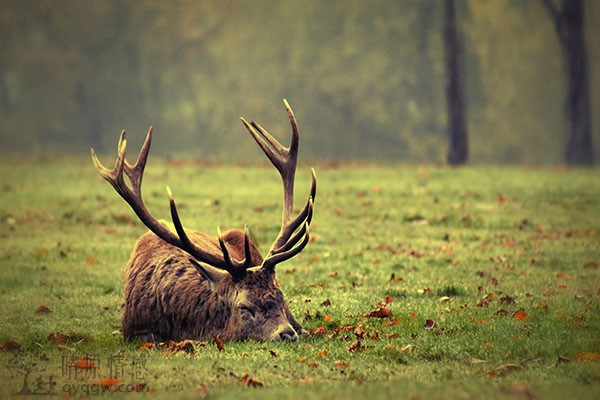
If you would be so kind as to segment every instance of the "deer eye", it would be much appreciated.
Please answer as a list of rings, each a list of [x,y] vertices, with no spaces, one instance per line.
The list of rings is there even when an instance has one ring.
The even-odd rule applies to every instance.
[[[255,307],[243,305],[239,307],[239,309],[240,311],[249,315],[253,318],[255,318]]]

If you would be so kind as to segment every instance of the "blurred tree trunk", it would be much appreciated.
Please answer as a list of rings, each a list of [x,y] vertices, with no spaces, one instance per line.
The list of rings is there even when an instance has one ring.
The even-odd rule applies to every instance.
[[[8,87],[6,83],[5,73],[3,68],[2,61],[0,61],[0,109],[4,112],[8,110],[10,106],[10,100],[8,91]]]
[[[462,53],[460,37],[456,27],[455,8],[455,4],[454,0],[445,0],[444,24],[443,28],[446,70],[447,80],[446,92],[449,145],[447,160],[450,165],[458,165],[466,163],[468,156],[468,141],[465,111],[465,103],[463,90],[464,80],[464,76],[462,60]]]
[[[565,161],[570,165],[593,165],[593,153],[591,129],[591,116],[589,84],[589,71],[584,32],[583,0],[562,0],[562,6],[560,10],[551,0],[541,0],[553,20],[562,50],[565,78],[567,83],[565,105],[565,111],[568,129],[568,140],[565,157]]]

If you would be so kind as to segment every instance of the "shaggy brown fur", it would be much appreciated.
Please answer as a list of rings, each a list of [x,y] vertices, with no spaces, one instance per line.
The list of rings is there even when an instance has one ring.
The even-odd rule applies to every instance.
[[[191,263],[189,254],[167,243],[149,231],[138,240],[125,273],[125,307],[122,320],[122,331],[126,340],[140,338],[146,341],[156,341],[211,338],[216,336],[224,340],[244,339],[271,340],[295,340],[302,329],[290,312],[276,281],[274,271],[251,268],[236,282],[231,275],[225,272],[217,282],[211,280],[204,269]],[[233,258],[240,259],[244,258],[244,232],[232,229],[222,236]],[[220,250],[217,238],[195,231],[189,231],[190,239],[206,250],[219,254]],[[255,245],[251,243],[252,265],[261,266],[262,258]]]

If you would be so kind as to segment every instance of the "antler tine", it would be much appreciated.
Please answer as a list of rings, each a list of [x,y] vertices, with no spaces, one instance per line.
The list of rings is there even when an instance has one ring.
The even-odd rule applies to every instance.
[[[136,164],[132,167],[126,160],[126,151],[127,143],[125,130],[123,130],[120,135],[117,147],[117,157],[114,168],[110,170],[102,165],[97,157],[95,151],[91,148],[91,155],[96,168],[102,177],[110,183],[120,195],[133,201],[137,197],[141,197],[140,191],[142,178],[151,140],[152,127],[150,129],[143,147],[138,157]],[[126,184],[123,177],[124,172],[127,175],[131,183],[131,190]]]
[[[131,182],[134,191],[136,195],[141,196],[141,187],[143,174],[146,164],[152,139],[153,126],[150,127],[137,159],[134,165],[130,165],[125,159],[125,171]]]
[[[253,121],[249,123],[242,117],[241,120],[243,124],[272,163],[280,172],[284,162],[283,158],[288,150],[282,145],[260,125]]]
[[[225,263],[226,263],[228,268],[226,268],[228,272],[233,275],[233,265],[232,260],[230,257],[229,252],[224,242],[220,228],[221,227],[217,227],[217,235],[220,247],[221,247],[222,253],[224,257]]]
[[[103,166],[97,157],[97,156],[93,148],[91,148],[91,156],[95,167],[101,176],[105,179],[107,179],[106,177],[110,175],[111,171],[107,168]]]
[[[117,157],[117,161],[115,167],[111,170],[105,167],[99,160],[93,148],[91,148],[90,151],[93,162],[97,170],[101,176],[112,184],[111,179],[116,178],[116,169],[118,163],[119,157]],[[120,154],[121,150],[122,143],[125,135],[125,131],[123,130],[120,135],[117,147],[117,154]]]
[[[292,130],[292,137],[289,149],[285,147],[257,122],[253,121],[249,123],[242,117],[241,120],[249,132],[274,165],[279,170],[284,165],[293,163],[295,168],[295,164],[297,159],[297,155],[299,139],[297,123],[293,111],[285,98],[284,102]]]
[[[240,278],[251,265],[251,257],[250,242],[247,230],[245,232],[244,244],[245,258],[239,262],[231,258],[228,250],[225,244],[219,227],[217,227],[218,237],[219,244],[223,255],[223,260],[212,255],[212,254],[197,250],[195,245],[190,240],[181,222],[173,196],[169,187],[167,186],[167,192],[169,199],[172,221],[178,236],[181,240],[183,249],[200,261],[223,269],[230,273],[236,279]]]
[[[141,182],[143,171],[149,150],[151,141],[152,127],[146,138],[145,142],[139,155],[138,160],[134,166],[129,165],[125,160],[127,143],[124,129],[121,133],[118,142],[117,157],[114,168],[110,171],[102,165],[98,159],[93,149],[91,151],[93,161],[98,171],[103,178],[108,181],[130,206],[143,223],[158,236],[169,243],[177,246],[181,244],[181,241],[163,225],[153,218],[147,210],[143,202],[140,190]],[[124,172],[127,175],[131,183],[132,189],[125,182],[123,176]]]
[[[297,161],[299,138],[297,122],[293,111],[286,99],[283,100],[291,127],[291,142],[289,148],[283,146],[259,124],[255,122],[248,123],[243,117],[241,121],[269,159],[279,172],[283,183],[284,195],[283,220],[281,229],[268,254],[263,262],[262,267],[269,270],[274,269],[275,265],[298,254],[306,245],[309,239],[309,226],[312,220],[313,204],[316,194],[316,175],[314,169],[311,169],[312,182],[309,197],[303,209],[296,217],[292,218],[293,206],[294,180]]]
[[[141,185],[144,171],[151,144],[153,128],[151,126],[135,163],[131,165],[125,159],[127,142],[125,138],[125,131],[121,132],[118,143],[118,153],[114,168],[110,170],[101,164],[94,150],[91,150],[92,159],[100,175],[109,182],[129,205],[143,223],[156,235],[168,243],[185,251],[200,261],[225,270],[234,274],[239,274],[244,272],[251,260],[249,243],[245,243],[246,259],[242,262],[232,261],[227,253],[223,253],[225,260],[216,255],[201,249],[192,242],[183,228],[171,190],[167,186],[167,193],[169,200],[172,219],[177,234],[175,234],[151,215],[146,208],[141,195]],[[124,173],[130,179],[131,188],[124,181]],[[243,271],[238,266],[244,267]]]
[[[306,206],[291,223],[283,228],[268,254],[263,261],[262,268],[272,271],[277,264],[293,257],[301,251],[305,247],[309,240],[309,229],[313,213],[313,197],[309,196]],[[313,192],[316,191],[316,178],[313,187]]]
[[[303,222],[301,226],[294,235],[289,238],[287,242],[285,242],[279,247],[273,249],[271,253],[272,254],[284,253],[294,247],[304,236],[306,234],[310,224],[310,222],[308,219]],[[312,201],[311,204],[312,206]],[[312,211],[311,214],[312,216]]]
[[[122,176],[126,150],[126,146],[125,131],[123,130],[120,135],[117,147],[117,157],[115,163],[115,165],[112,170],[103,166],[99,160],[93,148],[91,150],[91,156],[95,166],[100,175],[112,185],[121,196],[129,196],[130,192],[125,184]]]
[[[283,252],[274,254],[264,259],[261,269],[262,268],[269,271],[273,271],[276,265],[295,256],[303,250],[310,240],[309,227],[308,223],[304,223],[305,231],[302,242],[295,247]]]
[[[276,252],[288,241],[289,241],[291,236],[303,222],[307,222],[310,226],[311,220],[312,222],[313,206],[314,200],[316,196],[317,183],[316,178],[316,174],[313,168],[311,168],[311,175],[312,179],[310,193],[305,206],[301,212],[291,221],[286,225],[283,226],[278,237],[274,243],[272,248],[269,254]]]
[[[225,269],[231,274],[234,279],[238,279],[245,274],[246,270],[251,266],[251,259],[250,240],[248,234],[247,228],[245,228],[244,237],[244,246],[245,258],[241,261],[237,261],[231,258],[230,254],[224,241],[222,235],[221,231],[219,227],[217,227],[217,235],[220,247],[223,254],[226,265]]]
[[[244,268],[244,271],[240,271],[239,265],[243,265],[234,261],[230,258],[229,253],[222,240],[220,229],[218,227],[218,237],[223,256],[223,260],[210,253],[198,249],[189,238],[181,222],[177,209],[175,201],[172,194],[171,189],[167,186],[166,190],[169,200],[171,215],[174,227],[180,240],[180,245],[175,245],[193,256],[199,261],[204,262],[210,265],[221,268],[227,271],[233,276],[239,276],[240,272],[244,272],[246,268]],[[251,252],[248,248],[248,254]],[[250,258],[246,256],[248,260]]]
[[[269,159],[279,172],[281,176],[284,189],[284,199],[283,220],[285,225],[290,220],[293,209],[293,202],[294,180],[297,162],[298,146],[299,140],[297,123],[293,112],[288,102],[284,99],[284,103],[292,129],[292,137],[289,149],[285,147],[266,130],[260,125],[254,121],[249,124],[242,116],[241,121]]]
[[[174,198],[173,197],[172,192],[169,186],[167,186],[166,190],[169,201],[171,215],[172,221],[178,236],[182,243],[183,247],[188,248],[192,247],[192,243],[184,229],[179,216]],[[200,261],[206,262],[206,260],[199,258]]]
[[[292,130],[292,137],[290,147],[290,152],[297,153],[298,150],[299,138],[298,128],[296,119],[292,109],[285,98],[283,101],[286,109]]]
[[[245,257],[243,261],[243,265],[244,269],[246,269],[252,266],[252,257],[250,244],[250,240],[247,226],[245,226],[244,229],[244,253]]]

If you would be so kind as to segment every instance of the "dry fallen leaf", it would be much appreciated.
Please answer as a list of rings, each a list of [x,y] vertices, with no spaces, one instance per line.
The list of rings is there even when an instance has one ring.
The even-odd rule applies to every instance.
[[[389,304],[393,302],[393,301],[392,297],[388,296],[386,296],[384,300],[376,304],[378,308],[382,308],[386,307]]]
[[[600,360],[600,355],[599,353],[589,352],[580,352],[575,354],[574,358],[577,360],[593,360],[595,361]]]
[[[528,314],[523,308],[521,308],[513,314],[514,319],[523,320],[527,319],[529,315]]]
[[[523,367],[517,364],[505,364],[501,366],[496,370],[501,374],[507,374],[513,371],[518,370],[522,368]]]
[[[501,304],[509,305],[517,303],[513,297],[507,295],[507,296],[502,297],[499,299]]]
[[[406,345],[398,347],[398,351],[403,352],[407,351],[413,348],[415,346],[411,344],[407,344],[409,345]]]
[[[364,338],[365,332],[362,326],[363,325],[359,325],[354,331],[354,335],[355,334],[357,339],[360,340]]]
[[[224,349],[224,344],[221,339],[217,336],[215,336],[214,339],[216,345],[219,351],[223,351]]]
[[[353,352],[359,351],[363,349],[364,349],[364,347],[359,339],[357,342],[353,343],[348,349],[348,351],[352,353]]]
[[[498,376],[499,377],[504,376],[516,370],[518,370],[522,368],[522,366],[517,364],[505,364],[494,370],[488,371],[487,370],[486,375],[489,377],[494,377]]]
[[[452,254],[453,252],[453,248],[449,246],[443,246],[440,251],[445,254]]]
[[[382,324],[382,326],[386,326],[399,325],[401,324],[401,320],[398,316],[398,318],[391,319],[387,321],[383,321]]]
[[[420,258],[424,256],[425,254],[415,250],[411,250],[409,254],[411,256],[415,258]]]
[[[152,392],[156,391],[153,389],[151,390],[147,389],[147,384],[145,383],[139,383],[132,386],[133,392],[141,392],[143,391]]]
[[[91,357],[84,356],[73,364],[72,366],[75,368],[80,369],[96,369],[95,359]]]
[[[51,312],[51,311],[48,307],[44,305],[41,305],[37,307],[36,306],[35,313],[42,313],[46,314]]]
[[[321,326],[316,328],[311,332],[308,334],[312,336],[315,335],[325,335],[327,334],[327,330],[325,327]]]
[[[263,383],[252,378],[247,374],[244,374],[241,379],[245,384],[246,387],[250,387],[254,388],[257,387],[261,387],[265,385]]]
[[[436,323],[435,321],[431,319],[427,319],[423,327],[424,329],[429,330],[433,329],[436,327]]]
[[[371,318],[385,318],[389,317],[393,314],[392,313],[391,309],[387,308],[379,308],[381,309],[370,311],[369,313],[365,314],[366,317]]]
[[[156,344],[153,342],[145,342],[143,340],[139,349],[140,350],[151,349],[156,347]]]
[[[146,342],[142,341],[140,348],[138,350],[162,349],[164,351],[163,355],[167,355],[173,353],[182,351],[188,353],[193,354],[197,348],[201,348],[206,346],[206,342],[195,342],[191,340],[185,340],[178,342],[171,340],[166,341],[158,343],[150,342]]]
[[[107,378],[103,379],[100,379],[102,380],[92,382],[92,384],[95,384],[99,386],[106,387],[110,387],[124,382],[124,380],[113,378]]]
[[[19,350],[21,347],[21,345],[17,342],[13,340],[8,340],[4,342],[2,346],[2,351],[10,351]]]
[[[184,351],[188,353],[194,353],[195,349],[194,342],[190,340],[185,340],[180,342],[174,343],[173,348],[174,346],[174,350],[179,351]]]
[[[57,332],[53,332],[48,335],[47,339],[51,342],[58,345],[63,345],[68,342],[79,342],[85,340],[82,336],[76,333],[67,333]]]

